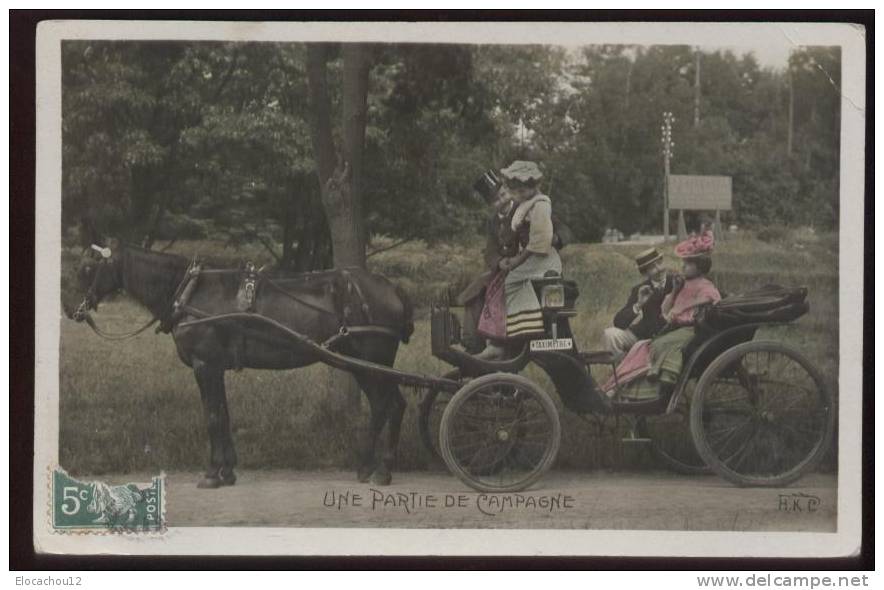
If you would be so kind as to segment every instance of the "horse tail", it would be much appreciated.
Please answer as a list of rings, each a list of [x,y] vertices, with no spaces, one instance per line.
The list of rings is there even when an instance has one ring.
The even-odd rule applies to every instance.
[[[399,298],[402,303],[403,309],[403,319],[401,339],[403,343],[408,343],[414,331],[414,309],[413,304],[410,298],[403,288],[399,284],[394,284],[395,293]]]

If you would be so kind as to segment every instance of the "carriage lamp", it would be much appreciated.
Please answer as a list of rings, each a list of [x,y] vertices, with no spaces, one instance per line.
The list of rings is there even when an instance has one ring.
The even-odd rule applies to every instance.
[[[544,286],[541,291],[541,303],[543,308],[563,308],[565,304],[564,285],[560,284]]]

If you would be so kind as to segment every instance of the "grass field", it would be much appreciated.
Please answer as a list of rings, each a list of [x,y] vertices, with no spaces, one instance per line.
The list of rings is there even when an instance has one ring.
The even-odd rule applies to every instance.
[[[178,360],[171,337],[149,331],[128,342],[109,342],[99,338],[85,325],[61,319],[60,416],[60,464],[73,473],[146,472],[204,467],[207,456],[207,439],[197,385],[190,370]],[[242,468],[304,468],[351,467],[358,435],[364,427],[367,404],[358,409],[345,405],[346,396],[330,391],[330,385],[341,382],[328,367],[317,365],[305,369],[284,372],[254,371],[228,372],[227,384],[234,436]],[[762,240],[747,234],[719,243],[714,256],[712,277],[723,292],[738,293],[766,283],[809,287],[811,312],[794,325],[757,335],[792,343],[815,363],[835,387],[837,371],[837,244],[837,235],[796,230],[775,232]],[[404,370],[438,374],[450,368],[429,355],[428,303],[442,296],[450,285],[462,285],[480,269],[479,244],[429,246],[411,242],[370,258],[371,267],[403,285],[417,303],[416,332],[410,344],[401,347],[396,366]],[[602,332],[638,278],[631,258],[644,247],[575,243],[562,251],[565,274],[578,282],[582,293],[576,304],[580,313],[572,324],[581,349],[596,349]],[[597,436],[578,417],[563,411],[563,439],[558,466],[585,468],[621,468],[646,465],[647,458],[624,451],[617,436]],[[415,392],[402,388],[410,404],[405,417],[399,455],[401,469],[425,468],[431,461],[417,440]],[[103,304],[95,317],[102,329],[128,331],[148,319],[146,313],[123,296]],[[226,251],[212,243],[176,243],[174,250],[189,256],[197,252],[231,260],[246,258],[261,262],[261,251]],[[543,373],[530,367],[526,374],[552,393],[552,387]],[[675,269],[678,261],[669,254],[666,261]]]

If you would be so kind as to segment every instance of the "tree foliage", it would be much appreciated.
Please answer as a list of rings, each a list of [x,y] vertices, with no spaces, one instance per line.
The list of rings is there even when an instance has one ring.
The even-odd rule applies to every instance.
[[[659,129],[663,110],[676,113],[674,174],[723,174],[734,176],[734,220],[745,225],[777,223],[831,227],[837,222],[840,118],[840,55],[837,48],[813,47],[794,50],[787,70],[762,69],[753,56],[720,51],[700,53],[699,122],[694,124],[696,49],[685,46],[588,46],[578,50],[540,46],[406,44],[375,47],[369,78],[361,190],[365,232],[400,239],[447,240],[478,227],[483,205],[470,189],[473,181],[486,167],[502,167],[515,158],[537,158],[547,172],[543,189],[552,196],[555,210],[582,240],[597,240],[607,226],[625,231],[659,231],[663,174]],[[87,218],[105,232],[138,242],[191,237],[262,242],[284,266],[306,270],[330,264],[330,237],[321,202],[310,130],[311,109],[304,44],[250,43],[67,41],[63,45],[63,220],[66,229]],[[327,59],[330,115],[341,119],[343,58],[333,48]]]

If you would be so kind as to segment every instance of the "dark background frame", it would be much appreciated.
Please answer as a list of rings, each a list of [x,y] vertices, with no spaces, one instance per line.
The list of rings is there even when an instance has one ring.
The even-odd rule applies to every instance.
[[[874,570],[874,237],[874,10],[836,11],[349,11],[277,11],[13,10],[9,12],[10,42],[10,167],[10,369],[10,570],[93,570],[150,569],[177,570],[286,569],[440,569],[745,570]],[[59,19],[124,20],[281,21],[498,21],[763,22],[767,21],[856,23],[866,27],[866,120],[863,363],[862,511],[862,548],[856,557],[824,559],[542,557],[196,557],[62,556],[35,554],[33,543],[34,358],[35,200],[36,129],[35,124],[35,46],[37,25],[42,21]]]

